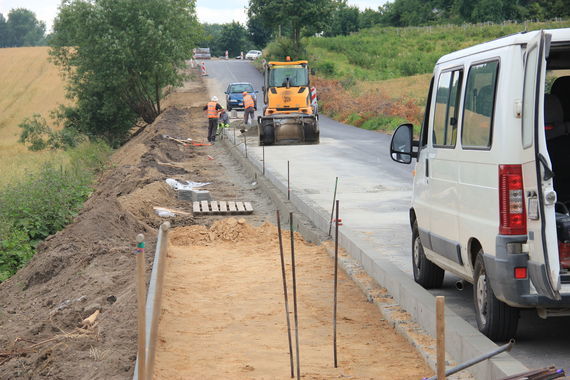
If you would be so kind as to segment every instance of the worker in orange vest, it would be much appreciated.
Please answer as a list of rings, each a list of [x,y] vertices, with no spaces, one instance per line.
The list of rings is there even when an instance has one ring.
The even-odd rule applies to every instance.
[[[252,96],[245,91],[243,92],[244,112],[244,121],[245,125],[247,125],[249,120],[253,123],[254,116],[254,112],[256,109],[256,105],[254,100]]]
[[[219,112],[223,107],[218,103],[218,99],[216,96],[212,96],[210,103],[209,101],[206,106],[204,106],[203,110],[207,111],[208,123],[209,121],[208,128],[208,141],[213,144],[215,141],[218,124]]]

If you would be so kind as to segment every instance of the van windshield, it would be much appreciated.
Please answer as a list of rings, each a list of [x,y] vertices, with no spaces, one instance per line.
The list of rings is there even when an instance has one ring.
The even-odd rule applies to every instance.
[[[307,68],[300,65],[292,65],[288,66],[271,68],[269,76],[269,87],[286,87],[288,81],[290,86],[296,87],[308,85],[308,72]]]

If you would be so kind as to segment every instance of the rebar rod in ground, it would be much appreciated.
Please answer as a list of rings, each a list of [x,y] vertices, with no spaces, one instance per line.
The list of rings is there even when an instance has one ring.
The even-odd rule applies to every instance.
[[[245,157],[248,158],[247,145],[247,138],[246,136],[247,130],[242,134],[244,134],[244,138],[245,152]]]
[[[263,145],[262,148],[262,174],[265,175],[265,157],[264,146],[266,145]]]
[[[287,199],[290,200],[290,165],[288,160],[287,163]]]
[[[335,184],[333,199],[333,201],[331,213],[328,236],[330,237],[331,235],[332,226],[332,222],[335,206],[337,189],[338,179],[338,177],[336,177]]]
[[[291,258],[293,291],[294,314],[295,328],[296,348],[297,380],[300,380],[300,359],[299,346],[298,323],[297,295],[296,292],[296,273],[295,266],[294,243],[293,213],[291,211],[290,216],[290,229],[291,251]]]
[[[280,214],[278,209],[277,211],[277,222],[279,242],[282,277],[283,286],[286,317],[289,349],[290,361],[291,378],[294,378],[294,373],[293,352],[292,347],[291,328],[289,312],[288,301],[287,285],[286,276],[286,271],[284,259],[284,255],[282,237],[281,227],[280,220]]]
[[[335,231],[335,238],[334,277],[334,284],[333,317],[333,338],[334,364],[334,368],[337,368],[338,365],[337,360],[337,296],[338,274],[338,238],[339,216],[339,202],[340,201],[336,200],[336,208]]]

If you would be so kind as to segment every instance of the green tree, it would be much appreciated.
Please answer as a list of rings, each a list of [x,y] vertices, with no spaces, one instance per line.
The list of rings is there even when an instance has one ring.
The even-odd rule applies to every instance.
[[[228,24],[224,24],[219,38],[219,44],[224,50],[228,50],[230,56],[235,56],[239,54],[243,51],[247,51],[251,44],[247,37],[247,31],[244,26],[237,22],[233,22]]]
[[[45,43],[45,23],[37,20],[35,14],[29,10],[21,8],[13,9],[8,13],[8,17],[5,23],[3,36],[6,41],[5,46],[21,47],[22,46],[37,46]]]
[[[339,0],[334,10],[333,10],[331,19],[325,34],[327,36],[347,35],[353,32],[357,32],[360,28],[360,12],[358,8],[354,6],[348,6],[346,0]]]
[[[289,26],[291,30],[291,38],[296,51],[302,51],[301,40],[302,33],[313,34],[323,32],[326,28],[335,5],[335,0],[250,0],[248,12],[249,17],[257,17],[266,28],[277,31],[285,26]]]
[[[381,16],[380,12],[374,10],[369,8],[366,8],[365,10],[361,12],[359,19],[360,24],[360,28],[369,28],[373,26],[381,23]]]
[[[8,33],[7,24],[6,20],[2,14],[0,12],[0,48],[8,46]]]
[[[220,45],[220,36],[223,28],[223,24],[210,24],[206,23],[202,25],[202,36],[198,43],[197,42],[198,47],[209,47],[211,51],[211,56],[222,56],[225,52],[225,48]]]
[[[101,136],[113,146],[123,142],[128,135],[128,131],[140,120],[146,123],[152,123],[161,111],[161,100],[165,95],[164,89],[181,83],[183,76],[180,71],[191,54],[201,31],[196,19],[194,0],[67,0],[62,3],[54,25],[54,32],[50,38],[51,56],[54,62],[63,68],[68,81],[67,96],[74,100],[74,106],[61,108],[59,114],[66,128],[73,128],[89,136]]]
[[[256,48],[262,49],[268,44],[272,37],[272,29],[268,28],[259,20],[259,16],[249,16],[247,23],[247,27],[249,39],[253,44]]]

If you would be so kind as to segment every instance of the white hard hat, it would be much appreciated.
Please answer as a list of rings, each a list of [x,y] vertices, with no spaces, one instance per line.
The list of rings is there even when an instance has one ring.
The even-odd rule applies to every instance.
[[[212,101],[217,102],[218,100],[217,96],[213,96],[211,99]]]

